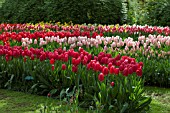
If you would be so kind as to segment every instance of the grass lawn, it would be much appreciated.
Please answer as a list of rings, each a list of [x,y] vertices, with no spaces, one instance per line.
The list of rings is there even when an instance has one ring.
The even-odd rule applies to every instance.
[[[42,96],[38,96],[29,94],[21,93],[22,92],[17,92],[6,90],[0,89],[0,113],[21,113],[28,112],[26,113],[30,112],[30,113],[35,111],[36,110],[47,101],[47,98]],[[52,99],[49,100],[53,103],[56,102]]]
[[[56,100],[47,98],[48,97],[39,96],[17,92],[1,89],[0,90],[0,113],[32,113],[36,112],[40,113],[40,110],[43,109],[43,105],[47,105],[51,104],[56,105],[56,107],[59,111],[57,112],[64,112],[69,113],[73,110],[70,109],[79,109],[73,105],[60,105],[60,102]],[[146,87],[146,95],[151,96],[152,96],[152,99],[151,108],[149,112],[150,113],[170,113],[170,89],[159,88],[155,87]],[[81,113],[85,111],[79,110],[77,110]]]
[[[151,105],[151,108],[149,113],[170,113],[170,88],[165,88],[167,89],[163,88],[151,87],[146,87],[146,95],[147,95],[152,97],[152,101],[150,105]]]

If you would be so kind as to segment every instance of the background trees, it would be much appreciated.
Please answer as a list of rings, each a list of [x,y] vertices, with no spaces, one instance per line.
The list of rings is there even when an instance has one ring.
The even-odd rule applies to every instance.
[[[0,23],[29,23],[27,22],[36,23],[41,21],[48,22],[50,21],[55,22],[61,22],[61,23],[73,21],[71,22],[78,24],[86,23],[109,24],[136,24],[145,25],[143,24],[162,26],[170,26],[170,0],[21,0],[0,0],[0,5],[2,5],[0,8]]]

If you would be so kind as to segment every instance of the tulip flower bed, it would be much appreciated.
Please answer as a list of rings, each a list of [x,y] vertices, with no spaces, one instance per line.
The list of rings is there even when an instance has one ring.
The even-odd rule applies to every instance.
[[[114,56],[119,53],[122,55],[126,55],[131,57],[135,57],[139,61],[144,62],[144,67],[143,74],[145,78],[145,83],[151,85],[155,85],[163,87],[170,87],[170,74],[169,76],[170,71],[169,69],[170,65],[169,61],[170,57],[170,31],[169,27],[146,26],[142,26],[132,25],[134,26],[126,25],[122,26],[116,25],[106,26],[98,25],[100,26],[90,25],[72,25],[48,24],[50,23],[43,24],[41,23],[36,25],[26,24],[0,24],[0,43],[13,46],[17,46],[38,48],[42,47],[46,50],[53,50],[56,48],[62,47],[64,49],[68,49],[73,48],[77,51],[80,46],[92,54],[98,55],[97,54],[102,51],[110,53]]]
[[[21,24],[0,24],[0,63],[1,61],[0,70],[0,87],[23,91],[29,91],[29,92],[52,97],[69,100],[71,99],[76,102],[78,106],[85,107],[93,106],[97,109],[112,112],[136,112],[148,110],[151,98],[143,96],[144,88],[143,90],[144,84],[157,85],[167,87],[170,85],[170,71],[169,69],[170,65],[169,61],[170,57],[170,31],[169,27],[133,26],[126,25],[122,26],[104,26],[74,25],[67,26],[48,24],[39,25]]]
[[[60,100],[65,94],[69,98],[78,96],[77,98],[80,102],[87,103],[82,105],[87,107],[90,105],[102,108],[103,110],[116,111],[132,112],[133,111],[144,111],[148,109],[148,106],[151,101],[150,97],[144,97],[142,94],[144,90],[143,87],[143,80],[141,80],[143,63],[141,62],[137,63],[135,59],[126,56],[122,56],[118,55],[114,58],[109,54],[102,52],[99,53],[98,56],[94,56],[89,53],[80,47],[78,53],[72,49],[66,51],[59,48],[54,50],[54,52],[44,51],[43,48],[39,49],[29,48],[22,49],[22,47],[14,46],[15,47],[5,46],[0,46],[1,50],[0,52],[1,58],[1,75],[5,75],[3,76],[3,80],[8,80],[6,84],[9,88],[18,86],[22,87],[23,84],[26,84],[22,77],[26,78],[29,76],[33,77],[33,81],[29,85],[33,85],[32,87],[34,91],[40,90],[36,93],[42,93],[42,94],[51,90],[47,96],[52,96],[54,93],[56,96],[60,96]],[[17,82],[11,82],[15,80]],[[97,102],[95,104],[92,102]],[[23,58],[23,60],[19,59]],[[98,103],[101,105],[96,104]],[[3,83],[0,84],[3,85]]]

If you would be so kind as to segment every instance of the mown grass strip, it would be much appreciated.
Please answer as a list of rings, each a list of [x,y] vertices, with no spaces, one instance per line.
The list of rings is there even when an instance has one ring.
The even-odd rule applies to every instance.
[[[60,105],[60,102],[56,100],[48,98],[43,96],[39,96],[35,95],[27,94],[21,92],[17,92],[8,90],[0,89],[0,113],[25,113],[40,112],[41,109],[44,108],[45,104],[47,106],[56,106],[54,107],[60,110],[57,112],[70,112],[70,110],[75,108],[76,109],[74,105]],[[150,113],[170,113],[170,103],[169,105],[170,99],[170,89],[168,88],[149,87],[145,87],[146,91],[146,93],[145,94],[152,97],[151,108],[149,112]],[[84,111],[80,109],[81,111],[81,113],[84,112]]]

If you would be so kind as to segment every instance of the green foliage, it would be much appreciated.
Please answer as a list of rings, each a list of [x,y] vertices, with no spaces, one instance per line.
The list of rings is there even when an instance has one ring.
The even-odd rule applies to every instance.
[[[146,109],[146,112],[149,108],[148,104],[149,105],[151,101],[151,98],[145,97],[142,95],[144,91],[143,84],[143,80],[138,77],[135,76],[137,75],[133,75],[126,77],[124,77],[120,75],[119,75],[115,77],[111,76],[108,77],[110,77],[115,81],[115,85],[114,87],[110,87],[107,83],[108,82],[99,84],[99,92],[97,96],[98,101],[101,105],[98,107],[100,108],[106,109],[110,112],[112,113],[116,113],[118,112],[122,113],[141,112],[145,112]],[[111,98],[114,98],[112,101]],[[108,80],[110,80],[109,78]],[[103,109],[99,109],[101,110]]]
[[[127,22],[130,24],[135,24],[146,25],[144,24],[159,26],[170,26],[170,0],[139,0],[130,0],[128,3],[128,18]]]
[[[93,23],[108,24],[112,24],[121,23],[122,13],[121,14],[122,5],[120,0],[69,0],[21,0],[23,1],[15,0],[6,0],[2,7],[1,9],[0,7],[0,13],[1,17],[0,22],[15,23],[27,23],[31,22],[32,23],[36,23],[41,21],[45,21],[50,22],[48,21],[58,22],[62,22],[62,23],[71,21],[74,23],[79,23],[77,24],[84,23]]]
[[[6,0],[0,0],[0,8],[2,5],[2,3]]]
[[[148,16],[145,20],[147,24],[152,25],[166,26],[170,26],[170,0],[155,0],[153,1],[154,0],[150,1],[146,4],[146,12],[148,12],[147,16]]]
[[[151,85],[168,87],[170,86],[170,74],[169,76],[170,70],[170,62],[169,64],[170,60],[169,59],[165,60],[167,59],[159,59],[159,61],[156,57],[155,59],[153,58],[149,60],[145,59],[143,59],[144,65],[145,63],[144,67],[143,74],[145,78],[145,81],[147,85]]]

